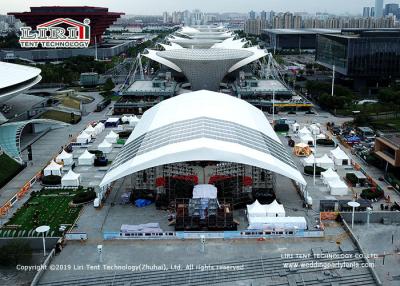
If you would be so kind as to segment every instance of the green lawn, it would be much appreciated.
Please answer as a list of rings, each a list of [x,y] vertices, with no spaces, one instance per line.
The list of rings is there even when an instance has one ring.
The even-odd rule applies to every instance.
[[[386,119],[373,121],[371,124],[375,127],[379,128],[386,127],[397,129],[397,131],[400,131],[400,118],[395,119],[395,118],[393,119]]]
[[[18,163],[7,155],[6,154],[2,154],[1,156],[0,154],[0,188],[4,186],[10,180],[23,169],[23,166]]]
[[[72,208],[68,205],[72,200],[73,196],[78,192],[82,192],[84,190],[42,190],[36,196],[31,196],[27,202],[19,209],[16,212],[10,220],[5,224],[6,226],[0,235],[2,238],[5,229],[10,229],[6,227],[12,225],[18,225],[19,226],[12,229],[16,229],[17,232],[25,230],[25,235],[26,237],[29,231],[41,225],[49,225],[50,227],[49,235],[54,231],[53,235],[56,236],[60,235],[59,228],[61,224],[72,224],[78,216],[81,207]]]
[[[71,114],[69,113],[56,110],[48,110],[40,116],[40,118],[45,119],[51,119],[67,123],[72,123],[71,121]],[[79,122],[80,117],[79,115],[75,115],[74,117],[74,121],[73,123],[75,123]]]

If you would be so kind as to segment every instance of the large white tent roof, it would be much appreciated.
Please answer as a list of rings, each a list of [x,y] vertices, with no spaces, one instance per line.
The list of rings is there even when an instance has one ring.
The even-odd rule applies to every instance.
[[[346,160],[350,159],[349,158],[349,157],[339,146],[335,149],[330,151],[331,156],[332,156],[337,159]]]
[[[130,136],[100,184],[103,187],[120,178],[145,169],[161,165],[182,162],[201,160],[231,162],[250,165],[269,170],[283,175],[305,185],[306,182],[270,125],[264,114],[260,110],[243,100],[224,94],[203,90],[195,92],[187,93],[163,101],[145,112],[138,124]]]

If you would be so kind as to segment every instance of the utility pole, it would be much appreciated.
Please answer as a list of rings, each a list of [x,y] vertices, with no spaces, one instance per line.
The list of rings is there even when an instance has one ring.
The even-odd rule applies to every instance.
[[[333,65],[332,80],[332,88],[331,95],[334,96],[334,91],[335,77],[335,65]]]

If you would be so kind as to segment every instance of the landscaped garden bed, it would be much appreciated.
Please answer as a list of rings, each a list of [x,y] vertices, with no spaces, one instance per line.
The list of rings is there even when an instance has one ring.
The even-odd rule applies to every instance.
[[[61,236],[62,232],[58,231],[61,225],[67,225],[72,226],[79,214],[81,207],[70,207],[69,204],[77,194],[84,193],[87,189],[80,188],[78,189],[53,189],[49,190],[43,189],[38,192],[32,192],[30,198],[22,207],[18,209],[12,217],[0,230],[0,237],[10,236],[14,237],[18,236],[22,237],[33,236],[38,236],[34,229],[41,225],[49,225],[50,229],[47,235],[50,236]]]

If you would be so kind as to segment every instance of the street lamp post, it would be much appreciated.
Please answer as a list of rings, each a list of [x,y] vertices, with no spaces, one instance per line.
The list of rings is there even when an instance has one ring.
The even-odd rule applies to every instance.
[[[352,206],[352,222],[351,226],[352,230],[354,226],[354,218],[355,212],[355,208],[360,206],[360,204],[359,203],[354,201],[351,201],[347,203],[351,208]]]
[[[367,207],[367,228],[369,228],[370,220],[370,216],[372,212],[372,208],[371,207]]]
[[[334,91],[335,77],[335,65],[333,65],[332,81],[332,86],[331,95],[334,96]]]
[[[34,230],[37,231],[35,232],[42,233],[43,247],[43,256],[46,256],[46,252],[45,239],[45,234],[48,230],[49,232],[50,227],[46,225],[43,225],[38,227]]]

